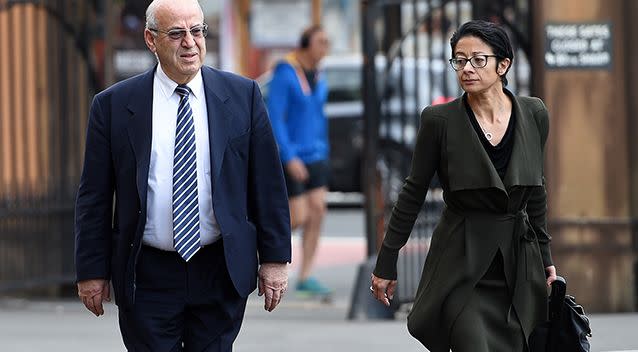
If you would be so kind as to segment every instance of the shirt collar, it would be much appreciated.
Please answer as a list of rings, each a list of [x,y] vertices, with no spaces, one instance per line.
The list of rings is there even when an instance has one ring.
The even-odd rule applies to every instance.
[[[165,99],[169,99],[173,94],[177,94],[175,90],[178,84],[168,77],[162,68],[161,64],[158,64],[155,76],[155,79],[158,81],[161,92]],[[202,74],[200,69],[192,80],[186,84],[190,88],[192,96],[196,99],[202,99],[204,95],[203,82]]]

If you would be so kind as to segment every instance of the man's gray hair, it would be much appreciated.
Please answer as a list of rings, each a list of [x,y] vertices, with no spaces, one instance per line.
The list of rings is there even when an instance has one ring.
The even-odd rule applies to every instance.
[[[157,22],[155,14],[158,7],[159,1],[153,1],[148,7],[146,11],[146,28],[149,29],[157,29]]]
[[[156,17],[156,12],[159,7],[163,1],[161,0],[153,0],[146,10],[146,29],[157,29],[158,25]],[[204,13],[198,0],[194,0],[198,5],[203,19],[204,17]]]

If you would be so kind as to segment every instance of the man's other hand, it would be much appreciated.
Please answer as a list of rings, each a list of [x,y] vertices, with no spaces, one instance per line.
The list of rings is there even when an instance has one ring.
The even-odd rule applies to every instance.
[[[273,311],[280,302],[288,286],[288,282],[287,263],[262,263],[259,269],[258,277],[258,284],[259,296],[265,295],[265,304],[264,309],[270,312]]]
[[[104,315],[103,301],[107,301],[110,302],[110,288],[108,280],[100,279],[94,279],[90,280],[86,280],[78,282],[78,295],[87,309],[97,316]]]

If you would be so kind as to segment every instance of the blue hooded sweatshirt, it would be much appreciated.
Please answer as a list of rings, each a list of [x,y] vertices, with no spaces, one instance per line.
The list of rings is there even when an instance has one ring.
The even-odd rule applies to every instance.
[[[267,99],[267,107],[273,129],[279,148],[281,161],[285,164],[297,157],[306,164],[329,159],[328,124],[324,112],[324,104],[327,98],[328,88],[322,73],[318,75],[314,89],[311,91],[303,70],[293,54],[289,54],[286,58],[277,64],[274,70]]]

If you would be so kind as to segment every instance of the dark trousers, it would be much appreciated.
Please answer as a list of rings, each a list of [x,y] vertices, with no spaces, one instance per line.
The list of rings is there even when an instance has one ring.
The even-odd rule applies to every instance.
[[[135,302],[131,310],[119,310],[120,328],[125,346],[130,351],[172,352],[176,351],[193,352],[223,352],[232,351],[232,345],[239,332],[246,305],[246,299],[239,296],[232,283],[224,259],[222,240],[203,248],[187,263],[175,252],[167,252],[143,245],[137,262]]]

